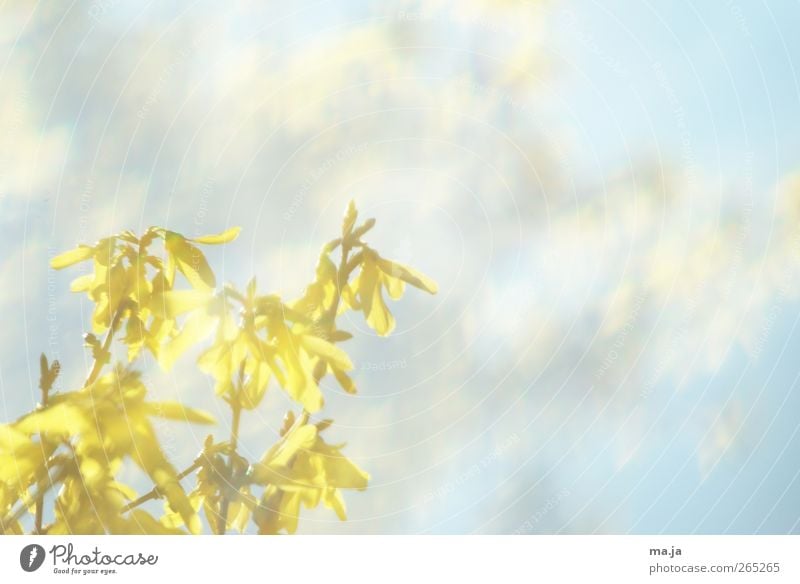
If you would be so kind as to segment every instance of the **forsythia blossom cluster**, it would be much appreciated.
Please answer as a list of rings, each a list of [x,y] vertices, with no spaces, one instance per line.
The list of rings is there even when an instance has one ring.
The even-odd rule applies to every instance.
[[[337,327],[337,317],[347,310],[362,311],[368,325],[380,335],[389,334],[396,325],[386,300],[401,298],[406,284],[434,294],[437,285],[423,274],[382,257],[362,239],[375,223],[372,218],[359,225],[353,202],[345,213],[341,235],[323,247],[314,279],[300,298],[291,300],[259,292],[254,278],[242,291],[228,284],[218,289],[215,276],[199,246],[229,243],[239,235],[238,227],[216,235],[192,238],[155,226],[138,236],[128,231],[103,239],[92,246],[80,246],[51,260],[55,270],[91,260],[94,270],[72,282],[71,290],[85,293],[94,304],[90,332],[84,337],[94,362],[83,388],[50,395],[61,365],[41,358],[42,401],[34,411],[9,424],[0,425],[0,533],[22,533],[22,516],[34,515],[34,532],[51,534],[134,533],[200,533],[203,529],[201,510],[211,531],[220,534],[233,527],[243,531],[251,520],[259,533],[295,532],[301,505],[311,509],[321,503],[346,519],[342,489],[365,490],[370,476],[342,454],[342,446],[327,443],[321,435],[332,421],[311,422],[325,403],[319,382],[330,374],[346,392],[355,393],[351,359],[338,345],[352,336]],[[215,424],[210,415],[175,402],[153,402],[134,364],[146,350],[168,371],[185,351],[201,342],[210,342],[198,359],[198,367],[213,378],[216,394],[230,406],[233,421],[230,440],[216,443],[210,434],[200,454],[187,469],[179,473],[164,453],[151,421],[156,417],[200,424]],[[236,450],[241,414],[258,406],[270,386],[280,387],[297,404],[299,413],[287,412],[279,440],[256,461],[248,461]],[[129,459],[150,477],[154,489],[141,495],[119,480],[120,470]],[[153,499],[164,499],[165,513],[159,518],[139,506]],[[127,348],[124,362],[111,364],[115,338]],[[45,523],[45,493],[55,485],[60,485]],[[194,488],[183,487],[189,476],[195,476]]]

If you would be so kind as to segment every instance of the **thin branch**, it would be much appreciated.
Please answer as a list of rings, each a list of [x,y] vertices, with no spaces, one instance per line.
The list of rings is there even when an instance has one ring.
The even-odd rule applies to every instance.
[[[235,394],[229,402],[232,410],[232,421],[229,452],[228,457],[228,479],[232,479],[234,472],[234,458],[237,454],[240,421],[242,408],[241,401],[241,395],[243,390],[245,370],[245,361],[243,360],[239,368],[237,389]],[[227,519],[230,500],[225,492],[227,485],[224,485],[222,499],[220,505],[220,514],[218,522],[217,531],[218,535],[225,535],[227,528]]]
[[[32,496],[23,497],[17,509],[11,514],[0,520],[0,524],[12,523],[19,520],[25,513],[33,501],[39,501],[54,483],[61,481],[66,475],[66,468],[62,467],[59,472],[55,477],[51,477],[49,474],[36,484],[36,493]]]
[[[152,490],[133,501],[122,508],[121,513],[125,513],[151,500],[159,499],[162,496],[157,486],[152,489]],[[199,469],[202,464],[200,456],[193,463],[192,465],[180,473],[177,477],[179,481],[183,479],[198,469]]]
[[[124,311],[126,307],[126,304],[123,300],[118,307],[111,321],[102,345],[99,350],[99,354],[95,358],[93,367],[84,383],[84,387],[94,383],[102,370],[103,366],[107,363],[107,359],[110,355],[110,348],[114,335],[122,317]]]
[[[124,312],[126,304],[123,300],[118,307],[111,321],[108,331],[101,347],[95,357],[92,369],[84,384],[84,388],[96,380],[107,361],[106,357],[109,355],[109,350],[115,333]],[[35,500],[35,516],[33,534],[42,534],[44,510],[44,496],[47,490],[61,479],[51,479],[48,471],[49,485],[39,483]],[[59,371],[58,361],[54,361],[52,370],[48,371],[47,379],[43,378],[40,383],[42,394],[42,408],[47,408],[50,390]],[[24,513],[25,505],[15,513],[16,520]],[[42,433],[40,439],[43,449],[45,439]],[[46,467],[49,472],[49,467],[46,462]]]
[[[48,404],[50,390],[60,370],[59,361],[55,360],[52,366],[48,365],[46,357],[42,353],[41,358],[40,385],[42,402],[41,403],[42,408],[46,408]],[[42,531],[43,519],[44,491],[35,498],[35,508],[34,533],[39,535]],[[45,452],[45,438],[44,433],[40,433],[40,444],[44,455]]]

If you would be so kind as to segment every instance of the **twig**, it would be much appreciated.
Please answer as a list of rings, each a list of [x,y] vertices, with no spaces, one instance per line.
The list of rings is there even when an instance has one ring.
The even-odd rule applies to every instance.
[[[98,377],[110,354],[109,350],[117,327],[121,319],[126,306],[126,304],[123,300],[118,307],[111,321],[110,325],[98,354],[95,357],[93,367],[84,383],[84,387],[93,383]]]
[[[38,501],[43,498],[45,493],[53,484],[58,482],[63,479],[66,474],[66,469],[62,467],[59,472],[54,478],[49,475],[36,484],[37,489],[35,495],[31,497],[26,497],[22,499],[18,508],[10,515],[0,521],[3,524],[18,521],[24,515],[32,500]]]
[[[109,354],[109,349],[125,308],[124,300],[118,307],[113,317],[99,353],[96,353],[92,369],[84,384],[84,388],[96,380],[107,361],[106,358]],[[44,370],[46,363],[45,355],[42,355],[43,362],[42,379],[40,383],[42,394],[42,408],[46,408],[48,404],[49,392],[59,371],[58,361],[54,361],[52,369],[48,368],[47,377],[44,377]],[[35,500],[34,534],[41,534],[44,514],[44,495],[48,489],[48,485],[40,483]],[[58,480],[51,479],[48,471],[49,488]],[[44,449],[44,435],[40,433],[40,441]],[[24,505],[22,509],[24,514]]]
[[[228,460],[228,479],[232,480],[234,472],[234,458],[237,454],[239,428],[242,408],[241,401],[241,394],[243,390],[245,361],[243,360],[239,368],[239,375],[237,391],[229,403],[232,409],[232,422]],[[220,505],[220,514],[218,521],[217,534],[224,535],[227,529],[227,519],[229,507],[229,498],[225,492],[227,485],[222,487],[223,493]]]
[[[49,393],[60,371],[60,365],[57,359],[50,366],[44,353],[43,352],[40,358],[40,385],[42,400],[41,406],[44,410],[48,405]],[[33,533],[38,534],[42,533],[44,497],[43,491],[37,495],[35,502],[35,512],[34,529]],[[45,438],[44,433],[40,433],[40,444],[43,453],[46,457]],[[45,470],[50,471],[46,460],[45,461]]]
[[[151,500],[161,498],[161,494],[157,486],[147,493],[123,507],[120,513],[125,513]],[[202,466],[201,458],[199,458],[194,461],[192,465],[180,473],[177,477],[179,481],[183,479]]]

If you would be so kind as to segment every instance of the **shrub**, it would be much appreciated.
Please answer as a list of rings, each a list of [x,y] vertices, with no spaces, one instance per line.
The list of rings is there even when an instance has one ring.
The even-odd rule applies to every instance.
[[[91,260],[93,271],[72,281],[71,291],[85,293],[94,304],[90,331],[84,338],[94,362],[82,388],[60,394],[52,391],[61,366],[41,356],[41,404],[11,424],[0,425],[0,529],[4,533],[23,533],[22,517],[32,513],[33,534],[166,534],[203,532],[201,509],[210,530],[220,535],[233,528],[243,531],[251,520],[262,535],[296,531],[301,504],[309,509],[321,503],[346,519],[342,489],[365,490],[370,476],[342,454],[342,446],[328,443],[322,436],[332,420],[313,421],[324,405],[320,381],[331,375],[346,393],[355,393],[350,357],[338,346],[353,335],[337,327],[337,317],[347,310],[362,311],[368,325],[380,335],[388,335],[396,324],[385,300],[401,298],[406,284],[434,294],[437,285],[423,274],[382,257],[362,240],[375,223],[374,218],[357,225],[358,213],[352,202],[345,213],[341,236],[323,246],[314,280],[297,300],[285,301],[277,295],[258,293],[255,278],[242,291],[230,285],[217,289],[215,276],[199,246],[225,244],[238,237],[238,227],[216,235],[192,238],[155,226],[138,236],[128,230],[62,254],[50,261],[55,270]],[[197,424],[215,424],[212,416],[177,402],[153,402],[136,366],[147,351],[168,371],[187,348],[211,338],[197,360],[198,367],[213,378],[216,394],[231,408],[231,438],[217,443],[210,434],[198,456],[179,472],[165,454],[153,425],[154,417]],[[269,386],[281,387],[297,405],[299,412],[286,412],[279,439],[257,461],[246,460],[237,449],[242,415],[259,406]],[[153,488],[141,495],[120,480],[120,469],[130,460],[152,480]],[[165,511],[159,518],[142,508],[143,503],[163,498]],[[123,362],[113,363],[114,341],[125,347]],[[50,512],[44,510],[47,492],[58,487]],[[183,485],[194,475],[195,485],[189,490]]]

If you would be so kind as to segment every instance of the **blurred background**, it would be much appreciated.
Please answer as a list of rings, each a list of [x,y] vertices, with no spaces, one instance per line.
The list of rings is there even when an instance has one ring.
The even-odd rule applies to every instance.
[[[368,491],[346,494],[349,521],[342,523],[328,510],[304,512],[300,533],[800,533],[800,392],[798,388],[800,253],[800,85],[797,75],[799,5],[795,2],[640,2],[436,0],[157,3],[111,0],[46,3],[6,0],[0,12],[0,421],[12,420],[36,404],[40,352],[62,361],[61,390],[78,388],[90,364],[80,341],[92,307],[67,287],[80,270],[57,274],[47,267],[50,256],[117,231],[159,225],[193,236],[242,225],[241,238],[208,254],[220,280],[243,285],[255,274],[261,287],[294,298],[311,279],[319,247],[335,235],[349,199],[378,222],[369,240],[384,255],[420,269],[440,282],[435,298],[411,290],[393,309],[399,322],[394,336],[378,339],[356,313],[346,317],[359,394],[349,397],[328,381],[324,416],[336,419],[329,437],[373,476]],[[218,436],[228,435],[227,406],[213,396],[212,383],[186,358],[168,375],[149,364],[145,380],[154,393],[208,409],[219,418]],[[275,439],[289,399],[274,386],[245,426],[244,451],[256,459]],[[162,423],[158,428],[175,466],[184,467],[201,447],[207,428]],[[131,467],[128,481],[146,486]]]

